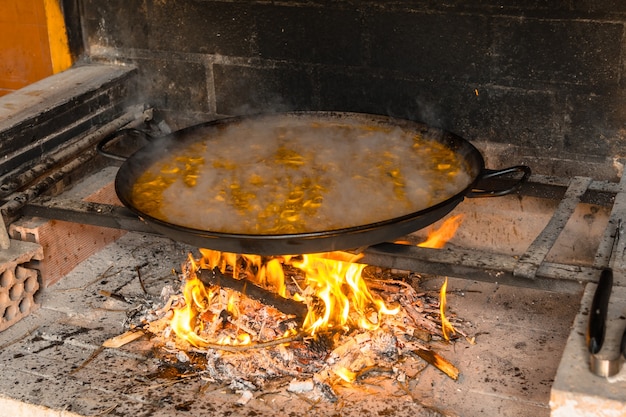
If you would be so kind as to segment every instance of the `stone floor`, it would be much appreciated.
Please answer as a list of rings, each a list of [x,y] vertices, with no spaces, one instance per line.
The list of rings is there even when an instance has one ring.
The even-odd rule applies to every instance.
[[[127,296],[141,293],[137,272],[138,266],[148,292],[157,296],[164,285],[177,281],[172,269],[179,268],[190,248],[163,238],[135,233],[130,233],[85,261],[57,284],[43,291],[40,297],[41,307],[29,316],[0,334],[0,415],[15,416],[182,416],[197,415],[265,416],[314,414],[318,415],[470,416],[549,416],[550,390],[582,295],[555,294],[452,278],[448,285],[448,309],[466,322],[462,329],[475,339],[475,345],[463,340],[433,347],[460,369],[460,379],[455,382],[430,366],[409,383],[409,391],[403,391],[392,383],[380,386],[360,385],[340,389],[340,400],[335,403],[311,401],[304,396],[280,390],[256,393],[244,407],[235,405],[241,395],[219,386],[211,386],[195,376],[175,380],[164,378],[150,342],[142,339],[118,349],[106,349],[88,361],[104,341],[123,332],[126,304],[101,295],[102,290],[119,292]],[[423,282],[423,289],[438,289],[442,282],[442,277]]]

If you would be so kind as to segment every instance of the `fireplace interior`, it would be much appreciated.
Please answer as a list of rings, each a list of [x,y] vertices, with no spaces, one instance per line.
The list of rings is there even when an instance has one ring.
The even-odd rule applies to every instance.
[[[117,1],[68,0],[61,2],[75,63],[70,69],[0,98],[0,214],[0,306],[4,311],[0,325],[0,405],[14,416],[82,416],[135,414],[139,416],[316,414],[323,415],[528,416],[616,415],[626,410],[623,372],[606,379],[591,373],[585,338],[592,300],[602,268],[611,267],[614,277],[608,312],[604,357],[616,358],[624,325],[626,242],[621,225],[626,217],[623,171],[626,111],[623,78],[625,7],[609,2],[549,5],[521,2],[503,5],[498,2],[363,1]],[[104,342],[128,331],[128,311],[162,302],[162,289],[178,286],[181,263],[199,249],[158,234],[119,203],[112,185],[119,163],[98,155],[96,143],[119,129],[133,126],[158,136],[210,119],[270,112],[319,110],[378,114],[418,121],[455,133],[475,144],[493,170],[520,163],[531,167],[533,174],[515,195],[463,201],[451,214],[464,214],[460,229],[442,250],[414,247],[428,232],[420,229],[398,241],[352,249],[379,274],[391,274],[427,294],[435,294],[448,276],[448,307],[463,337],[447,342],[436,339],[428,343],[460,370],[456,382],[432,366],[416,366],[405,380],[381,377],[336,386],[337,401],[313,397],[308,390],[288,390],[289,381],[257,391],[216,383],[185,361],[163,360],[165,354],[146,336],[117,348],[102,348]],[[117,146],[126,154],[146,144],[138,139]],[[506,178],[485,183],[499,187],[510,183]]]

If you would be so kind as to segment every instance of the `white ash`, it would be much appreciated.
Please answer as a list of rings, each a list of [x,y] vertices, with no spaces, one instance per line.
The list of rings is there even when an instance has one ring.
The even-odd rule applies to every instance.
[[[229,389],[230,389],[236,392],[241,391],[256,391],[258,388],[253,384],[248,381],[241,379],[237,380],[233,380],[229,385]]]
[[[309,392],[314,390],[314,384],[313,379],[309,379],[301,380],[293,379],[289,384],[287,389],[289,392],[298,393]]]
[[[372,349],[377,353],[392,360],[396,360],[398,356],[398,349],[397,345],[398,341],[396,336],[390,332],[379,329],[372,334]]]
[[[190,359],[188,355],[184,352],[183,351],[179,351],[176,353],[176,357],[179,362],[186,363],[190,361]]]
[[[254,397],[252,392],[249,390],[244,390],[241,395],[241,397],[237,400],[235,404],[239,406],[243,406],[245,405]]]

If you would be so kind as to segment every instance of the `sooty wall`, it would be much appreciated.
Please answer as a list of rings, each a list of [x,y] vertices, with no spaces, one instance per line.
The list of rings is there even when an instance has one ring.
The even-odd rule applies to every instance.
[[[142,98],[160,109],[179,126],[223,116],[282,110],[334,110],[377,113],[422,121],[456,133],[472,141],[489,144],[517,162],[538,163],[549,173],[566,175],[584,173],[583,165],[595,176],[614,177],[622,167],[612,161],[626,156],[626,93],[624,79],[626,2],[607,0],[553,2],[536,0],[480,0],[330,1],[78,0],[86,55],[89,60],[133,63],[139,67]]]

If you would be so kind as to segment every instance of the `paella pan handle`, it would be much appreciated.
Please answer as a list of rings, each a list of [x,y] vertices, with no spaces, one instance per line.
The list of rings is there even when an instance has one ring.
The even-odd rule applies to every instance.
[[[115,154],[108,151],[104,149],[107,145],[114,141],[119,139],[120,137],[129,136],[144,138],[148,141],[153,141],[155,138],[149,134],[143,131],[137,129],[131,128],[123,129],[116,131],[111,134],[107,136],[98,143],[96,147],[98,153],[110,159],[121,161],[125,161],[127,157]]]
[[[478,181],[486,179],[509,175],[511,174],[522,173],[522,176],[510,187],[502,189],[495,189],[473,188],[466,196],[472,198],[501,196],[516,192],[521,186],[521,185],[527,181],[531,174],[531,169],[527,166],[519,165],[499,170],[484,169],[479,176]]]

